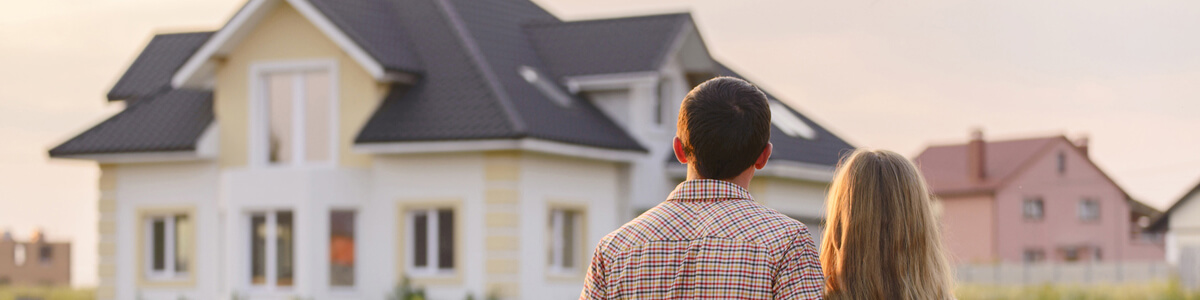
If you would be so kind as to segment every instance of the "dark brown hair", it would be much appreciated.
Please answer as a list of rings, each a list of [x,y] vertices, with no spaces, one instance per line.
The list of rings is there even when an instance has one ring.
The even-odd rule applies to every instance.
[[[727,179],[735,177],[753,165],[768,143],[770,136],[770,110],[765,94],[749,82],[734,77],[718,77],[702,83],[690,91],[682,101],[678,121],[678,136],[682,142],[684,154],[703,178],[716,179]]]

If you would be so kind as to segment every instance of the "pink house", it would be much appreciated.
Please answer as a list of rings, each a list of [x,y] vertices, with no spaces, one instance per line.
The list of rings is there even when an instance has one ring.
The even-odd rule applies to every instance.
[[[975,131],[967,144],[931,146],[918,155],[916,161],[940,202],[945,240],[956,261],[962,263],[1019,262],[1066,262],[1159,261],[1164,258],[1164,246],[1159,236],[1140,234],[1141,229],[1160,212],[1134,200],[1089,159],[1086,137],[1074,143],[1062,136],[985,142],[981,131]]]

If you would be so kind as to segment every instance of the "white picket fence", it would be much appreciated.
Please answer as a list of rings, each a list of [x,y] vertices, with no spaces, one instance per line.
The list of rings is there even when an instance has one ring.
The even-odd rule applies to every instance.
[[[1173,269],[1164,262],[1114,262],[1112,263],[1055,263],[1021,264],[958,265],[956,274],[960,283],[969,284],[1022,285],[1034,285],[1047,283],[1086,284],[1128,283],[1147,282],[1165,282],[1173,275]]]

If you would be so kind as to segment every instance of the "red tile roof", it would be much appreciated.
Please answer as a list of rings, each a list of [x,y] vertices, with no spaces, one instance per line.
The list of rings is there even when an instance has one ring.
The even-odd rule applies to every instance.
[[[985,141],[984,156],[986,161],[984,166],[985,178],[981,181],[973,181],[968,175],[968,144],[931,146],[916,157],[915,161],[935,194],[989,192],[999,187],[1046,147],[1056,140],[1065,140],[1064,137],[1051,137],[998,141]]]

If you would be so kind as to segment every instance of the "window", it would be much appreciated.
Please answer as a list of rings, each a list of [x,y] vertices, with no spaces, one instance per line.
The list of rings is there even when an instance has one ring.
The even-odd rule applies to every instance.
[[[1045,252],[1041,249],[1025,249],[1023,255],[1023,263],[1037,263],[1045,261]]]
[[[54,251],[50,245],[40,245],[39,250],[39,262],[44,265],[48,265],[52,263],[53,259],[52,255]]]
[[[255,286],[276,287],[289,287],[293,285],[294,273],[294,238],[293,215],[291,211],[283,210],[279,211],[254,213],[250,215],[250,283]]]
[[[263,111],[262,115],[265,129],[263,136],[266,161],[273,165],[299,165],[331,162],[335,150],[334,135],[333,78],[328,70],[316,70],[260,73],[263,84]]]
[[[1080,221],[1095,221],[1099,220],[1100,215],[1100,211],[1099,202],[1093,199],[1085,199],[1080,200],[1078,207],[1078,217]]]
[[[580,249],[582,242],[582,215],[578,210],[554,209],[550,211],[548,231],[549,237],[549,265],[551,273],[572,273],[579,269]]]
[[[192,255],[194,236],[194,225],[187,214],[165,214],[163,215],[152,215],[146,218],[144,226],[147,238],[145,248],[147,262],[146,279],[165,280],[180,279],[187,276],[191,266],[189,265]]]
[[[1059,152],[1056,157],[1056,160],[1057,170],[1059,174],[1064,174],[1066,170],[1066,157],[1065,153],[1061,152]]]
[[[26,251],[27,246],[24,244],[14,243],[13,259],[16,266],[21,266],[25,264],[26,258]]]
[[[1077,247],[1071,247],[1073,248],[1063,249],[1063,257],[1064,261],[1069,262],[1078,262],[1080,259],[1080,254],[1081,250]]]
[[[1026,220],[1039,220],[1043,219],[1044,215],[1044,202],[1042,198],[1038,197],[1034,197],[1025,199],[1023,203],[1023,215]]]
[[[355,251],[356,247],[355,234],[355,212],[351,210],[335,210],[330,213],[330,285],[337,287],[352,287],[355,283],[355,261],[356,255]]]
[[[816,131],[806,123],[794,114],[784,105],[776,101],[770,101],[769,106],[771,113],[771,123],[782,131],[787,135],[793,137],[798,137],[811,140],[816,138]]]
[[[438,209],[424,209],[410,211],[408,216],[409,230],[409,265],[413,275],[435,275],[453,272],[455,265],[454,249],[455,245],[454,215],[453,210],[446,208]]]

